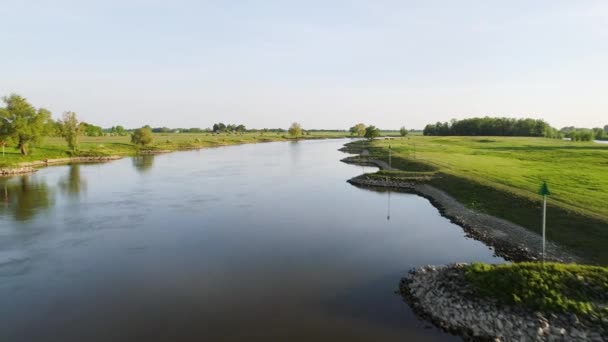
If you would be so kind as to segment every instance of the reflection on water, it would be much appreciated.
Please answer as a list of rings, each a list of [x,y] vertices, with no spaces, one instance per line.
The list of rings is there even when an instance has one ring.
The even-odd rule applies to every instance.
[[[392,191],[388,190],[388,207],[387,216],[387,220],[390,220],[391,198],[391,192]]]
[[[136,156],[132,158],[132,162],[135,169],[140,172],[143,173],[147,172],[152,169],[154,161],[154,155],[139,155],[141,156]]]
[[[80,170],[81,166],[77,164],[69,165],[68,175],[60,180],[59,185],[63,192],[70,196],[77,197],[83,192],[86,191],[87,184],[85,179],[81,175]]]
[[[351,186],[345,180],[361,173],[376,170],[339,163],[345,155],[337,151],[345,141],[329,140],[245,145],[120,160],[105,164],[91,164],[49,167],[29,176],[0,179],[4,203],[0,211],[0,341],[326,341],[450,341],[456,338],[425,326],[394,291],[409,268],[422,265],[477,261],[500,262],[483,243],[466,238],[462,229],[441,216],[426,199],[410,194],[371,191]]]
[[[4,204],[0,210],[1,215],[12,215],[16,221],[25,221],[31,219],[37,214],[49,208],[53,203],[51,191],[45,182],[33,179],[30,175],[9,178],[0,178],[0,186],[3,190],[3,200]]]

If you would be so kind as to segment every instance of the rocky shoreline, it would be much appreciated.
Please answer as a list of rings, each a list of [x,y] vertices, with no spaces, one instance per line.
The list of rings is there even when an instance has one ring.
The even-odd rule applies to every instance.
[[[442,215],[463,228],[467,236],[483,242],[494,249],[495,254],[507,260],[517,262],[542,260],[542,239],[539,235],[511,222],[489,215],[477,212],[466,207],[446,193],[428,184],[386,179],[371,179],[362,175],[348,180],[351,184],[362,187],[389,189],[417,194],[428,199],[438,209]],[[547,241],[545,260],[564,263],[581,262],[581,258],[557,244]]]
[[[38,171],[32,167],[28,166],[23,166],[25,167],[4,168],[0,168],[0,176],[9,176],[23,174],[27,174],[35,172],[36,171]]]
[[[170,153],[174,152],[175,151],[167,150],[140,150],[136,153],[139,155],[154,155]],[[188,149],[183,149],[186,150],[190,150]]]
[[[74,163],[92,163],[112,161],[123,158],[120,156],[85,156],[81,157],[62,158],[54,159],[48,159],[39,161],[20,163],[18,167],[0,168],[0,176],[7,176],[32,173],[37,171],[37,168],[44,167],[51,165],[56,165]]]
[[[502,305],[491,299],[476,296],[466,279],[464,269],[465,263],[439,267],[427,266],[412,270],[400,283],[400,292],[416,313],[429,320],[444,330],[463,337],[466,341],[588,341],[597,342],[608,341],[608,319],[601,322],[596,319],[580,317],[573,314],[533,312],[522,308]]]

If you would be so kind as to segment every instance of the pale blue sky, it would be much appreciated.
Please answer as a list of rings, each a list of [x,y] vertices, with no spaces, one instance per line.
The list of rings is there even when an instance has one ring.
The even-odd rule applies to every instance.
[[[421,128],[427,123],[471,116],[489,115],[544,118],[555,126],[602,126],[608,123],[608,1],[512,1],[384,1],[380,0],[320,1],[170,1],[0,0],[0,96],[15,92],[27,97],[34,105],[48,107],[57,118],[65,110],[76,111],[84,120],[104,126],[120,124],[127,126],[209,127],[214,122],[243,123],[250,127],[286,127],[295,120],[307,128],[346,128],[359,121],[387,128]]]

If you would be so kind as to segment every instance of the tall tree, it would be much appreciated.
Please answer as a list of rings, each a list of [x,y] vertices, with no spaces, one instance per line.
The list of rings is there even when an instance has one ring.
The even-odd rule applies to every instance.
[[[119,125],[112,127],[111,132],[116,134],[120,136],[123,136],[127,134],[126,130],[123,126]]]
[[[131,141],[133,144],[140,145],[147,145],[153,142],[153,140],[152,129],[148,126],[144,126],[144,127],[134,130],[134,131],[131,137]]]
[[[78,144],[79,136],[82,130],[82,126],[79,122],[77,118],[76,113],[70,111],[63,113],[63,118],[60,122],[60,130],[61,134],[65,139],[69,147],[72,152],[76,152],[78,148]]]
[[[408,133],[407,129],[403,126],[400,129],[400,134],[402,137],[407,135]]]
[[[213,132],[216,133],[221,133],[225,131],[226,131],[226,126],[225,124],[220,122],[221,123],[215,123],[213,126]]]
[[[301,125],[299,123],[295,122],[289,127],[288,131],[289,135],[293,137],[297,137],[301,135],[302,131]]]
[[[366,127],[365,124],[361,123],[359,123],[349,129],[351,135],[355,135],[355,134],[359,137],[361,137],[365,135],[365,131]]]
[[[606,134],[603,128],[593,128],[592,130],[594,135],[594,139],[597,140],[603,140],[606,135]]]
[[[50,125],[51,117],[50,111],[42,108],[36,109],[24,98],[15,94],[2,98],[5,104],[5,108],[0,108],[0,136],[8,137],[15,142],[23,155],[28,154],[30,144],[35,144],[41,141]]]
[[[365,138],[371,140],[379,136],[380,134],[380,130],[374,126],[372,125],[371,125],[367,127],[365,131]]]

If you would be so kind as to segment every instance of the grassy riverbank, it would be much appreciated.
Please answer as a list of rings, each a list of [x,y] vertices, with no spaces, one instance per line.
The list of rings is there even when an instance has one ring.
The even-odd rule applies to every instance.
[[[608,179],[605,172],[608,165],[608,146],[594,143],[572,142],[540,138],[489,137],[433,137],[416,136],[386,140],[377,140],[366,145],[372,157],[388,161],[388,145],[392,147],[392,167],[409,171],[436,171],[429,184],[445,191],[470,208],[517,223],[535,232],[540,232],[541,203],[537,191],[543,180],[548,182],[553,194],[550,198],[548,209],[548,238],[573,249],[591,263],[608,264],[608,209]]]
[[[258,133],[232,134],[218,134],[202,133],[198,134],[182,133],[154,133],[154,144],[143,147],[132,144],[129,136],[81,137],[77,156],[103,156],[118,155],[122,156],[135,155],[142,150],[158,150],[171,151],[241,144],[294,140],[285,133],[269,133],[262,134]],[[18,165],[19,163],[37,161],[48,159],[56,159],[75,156],[68,151],[66,142],[63,138],[51,137],[45,139],[44,143],[31,149],[31,153],[26,156],[21,155],[19,151],[9,146],[5,150],[5,155],[0,157],[0,166],[9,167]],[[312,139],[341,138],[351,136],[346,132],[312,132],[308,135],[301,136],[300,139]]]
[[[533,310],[548,312],[567,312],[597,317],[601,316],[608,317],[608,268],[570,264],[560,264],[548,263],[544,265],[540,263],[522,263],[499,265],[480,264],[468,265],[464,273],[467,280],[478,294],[493,298],[506,305],[520,305]]]

